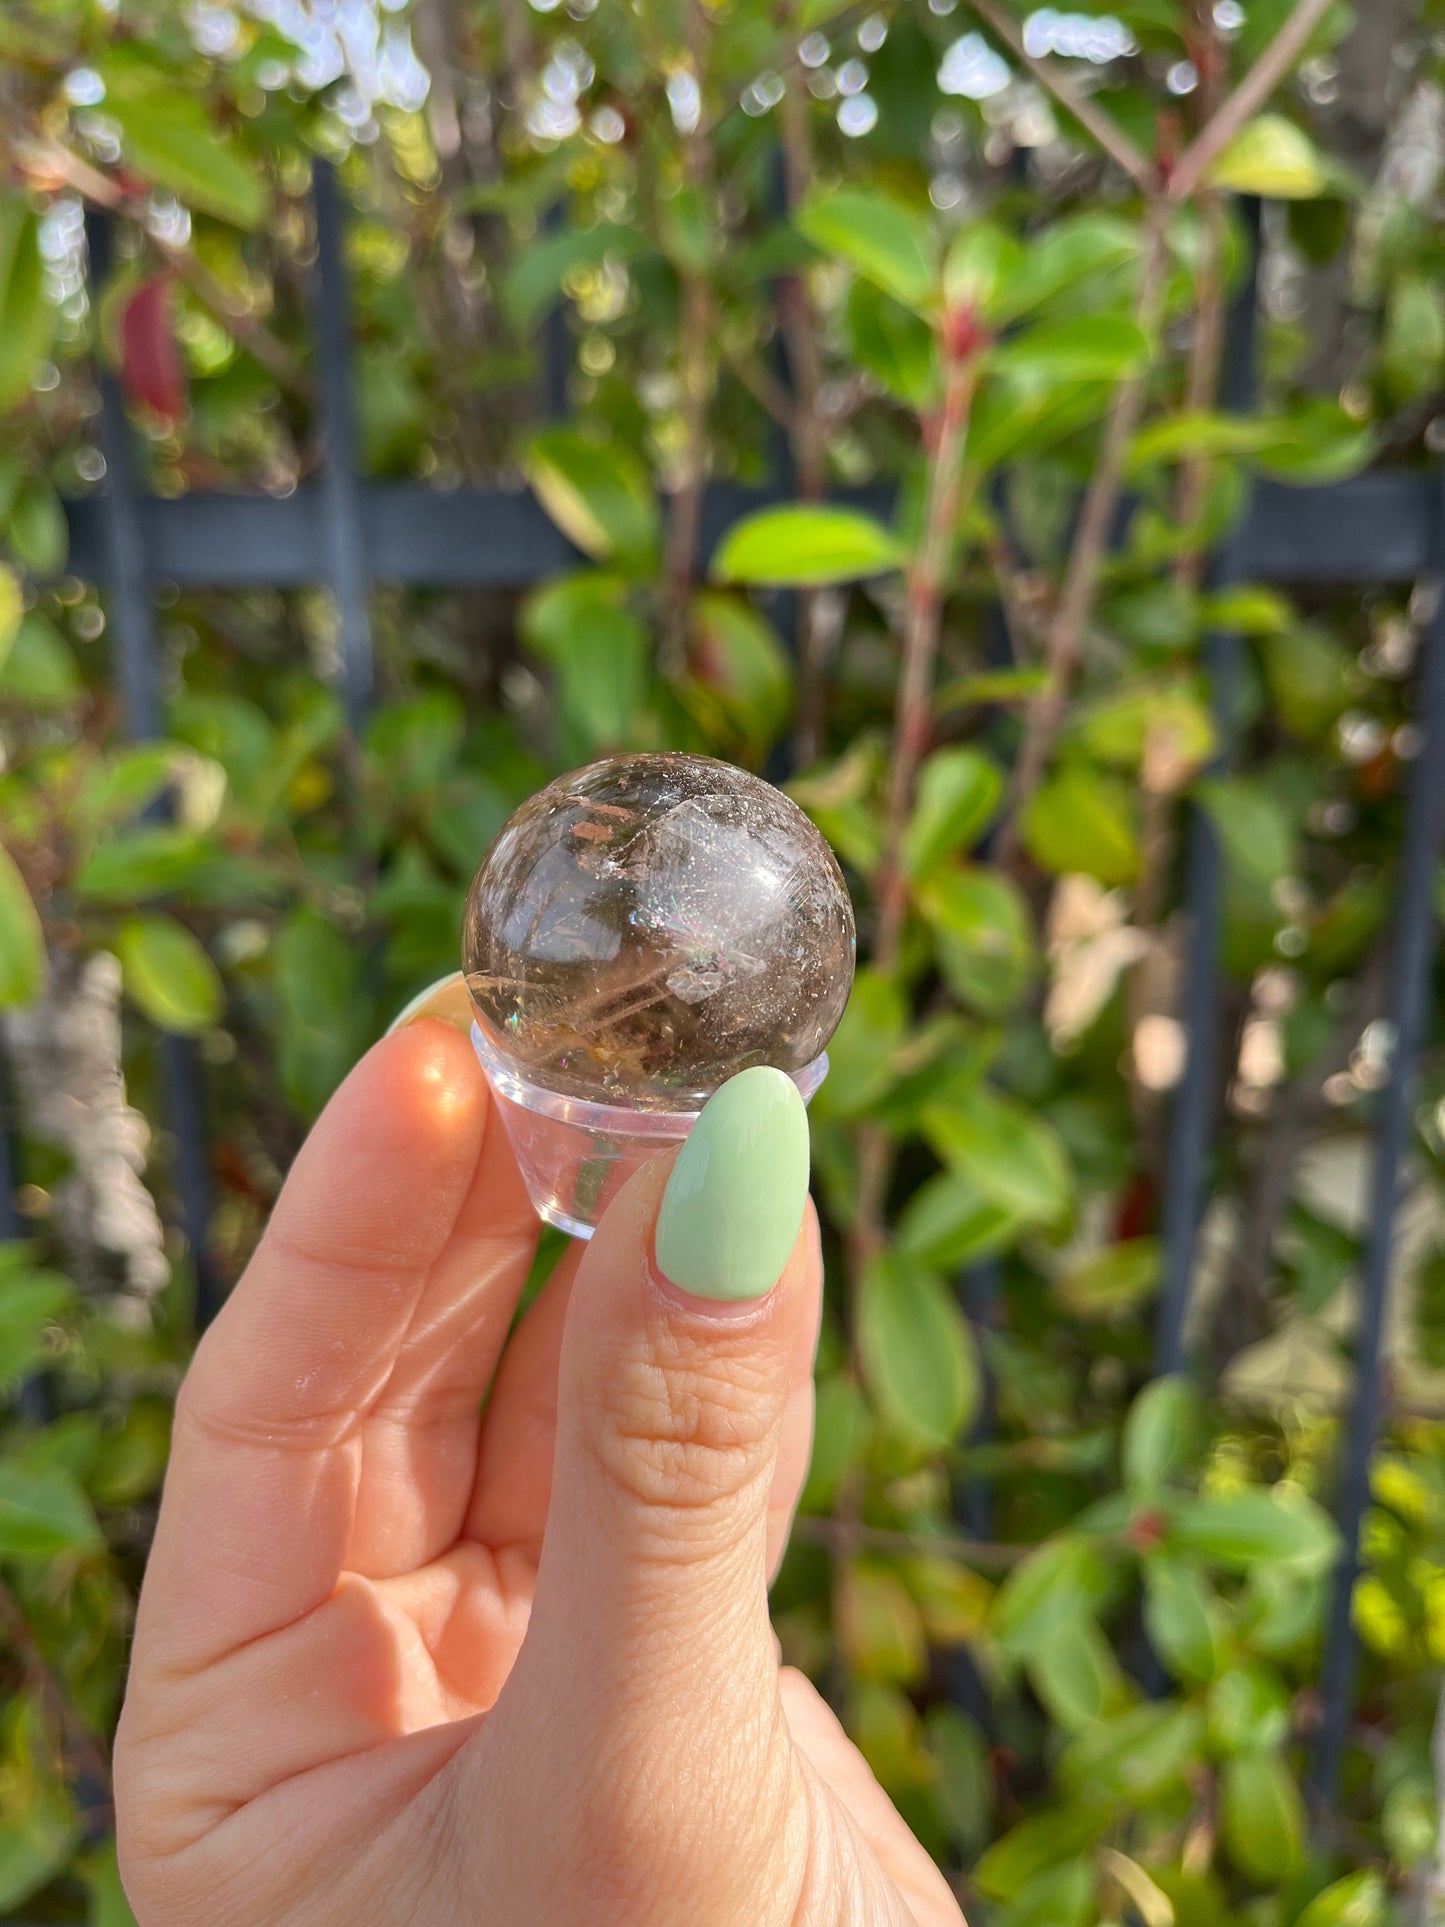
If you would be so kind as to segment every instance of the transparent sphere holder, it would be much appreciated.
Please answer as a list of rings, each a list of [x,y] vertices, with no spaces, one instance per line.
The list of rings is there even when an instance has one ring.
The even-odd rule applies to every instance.
[[[590,1239],[606,1207],[628,1178],[652,1156],[685,1138],[696,1122],[699,1111],[660,1111],[609,1105],[570,1096],[532,1083],[506,1060],[474,1021],[471,1028],[472,1043],[498,1107],[533,1206],[543,1219],[578,1239]],[[828,1073],[826,1051],[791,1076],[805,1102],[809,1101]]]

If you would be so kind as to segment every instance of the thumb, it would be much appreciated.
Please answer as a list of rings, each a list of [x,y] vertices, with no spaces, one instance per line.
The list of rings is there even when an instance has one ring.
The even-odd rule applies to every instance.
[[[810,1374],[820,1280],[816,1232],[807,1204],[809,1152],[807,1116],[795,1085],[780,1070],[745,1070],[714,1094],[675,1160],[654,1159],[617,1196],[581,1264],[571,1297],[562,1347],[552,1493],[529,1633],[497,1714],[548,1750],[549,1801],[570,1781],[571,1814],[590,1810],[614,1857],[628,1838],[645,1840],[644,1860],[666,1851],[668,1807],[695,1855],[698,1812],[709,1813],[709,1837],[735,1849],[750,1820],[771,1763],[788,1772],[767,1603],[767,1513],[790,1391]]]

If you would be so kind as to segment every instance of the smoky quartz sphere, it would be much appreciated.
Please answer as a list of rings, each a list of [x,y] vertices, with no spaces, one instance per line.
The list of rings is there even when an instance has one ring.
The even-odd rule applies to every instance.
[[[790,798],[757,777],[711,758],[671,753],[612,757],[560,778],[523,805],[497,835],[471,887],[465,919],[463,968],[482,1032],[504,1059],[532,1084],[575,1097],[646,1110],[693,1110],[734,1073],[762,1063],[797,1073],[820,1055],[844,1011],[854,971],[855,933],[851,903],[837,862],[824,839]]]

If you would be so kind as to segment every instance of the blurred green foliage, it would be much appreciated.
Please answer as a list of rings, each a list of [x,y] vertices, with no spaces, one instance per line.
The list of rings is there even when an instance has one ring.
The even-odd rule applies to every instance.
[[[773,770],[796,742],[794,793],[839,850],[859,905],[864,961],[813,1119],[829,1267],[813,1471],[774,1607],[785,1652],[823,1681],[884,1784],[957,1883],[974,1926],[1343,1927],[1419,1919],[1438,1844],[1430,1733],[1445,1651],[1445,1065],[1428,1055],[1416,1106],[1383,1444],[1355,1613],[1368,1656],[1340,1815],[1313,1831],[1303,1791],[1333,1537],[1327,1513],[1349,1360],[1370,1116],[1389,1050],[1379,991],[1426,597],[1373,588],[1296,604],[1272,584],[1211,588],[1205,560],[1241,512],[1252,474],[1321,482],[1436,449],[1445,352],[1437,5],[1328,10],[1270,101],[1236,128],[1200,184],[1161,214],[964,6],[799,4],[359,6],[347,37],[301,5],[11,0],[0,17],[0,1005],[16,1052],[40,1063],[86,958],[119,959],[125,1091],[153,1128],[144,1182],[175,1220],[158,1029],[195,1038],[209,1090],[217,1268],[239,1272],[308,1121],[395,1008],[454,963],[464,888],[493,831],[546,774],[620,747],[687,747]],[[64,1204],[80,1153],[22,1102],[20,1201],[35,1235],[0,1252],[0,1915],[113,1926],[129,1918],[107,1842],[106,1746],[192,1318],[189,1254],[169,1232],[159,1284],[86,1270]],[[349,198],[358,405],[370,476],[528,485],[578,550],[576,570],[525,595],[376,592],[379,704],[359,746],[346,735],[326,595],[158,591],[165,741],[126,746],[104,601],[67,571],[61,498],[98,484],[96,358],[121,370],[152,490],[295,490],[318,462],[308,312],[310,162],[334,159]],[[1149,1383],[1167,1091],[1178,1071],[1183,826],[1192,802],[1209,812],[1226,855],[1227,1073],[1190,1328],[1198,1378]],[[1153,165],[1183,151],[1291,14],[1287,0],[1128,0],[1027,15],[1027,41]],[[1237,204],[1216,189],[1265,194],[1258,408],[1246,419],[1218,407],[1218,336],[1247,251]],[[700,577],[692,548],[702,481],[767,482],[785,444],[800,499],[734,525]],[[1211,629],[1242,639],[1238,755],[1221,774],[1200,657]],[[98,308],[84,293],[79,214],[86,198],[116,215],[120,272]],[[573,362],[565,421],[545,420],[538,363],[542,320],[560,306]],[[1102,474],[1125,532],[1116,553],[1081,558],[1077,501]],[[819,499],[867,482],[897,491],[891,519]],[[986,1319],[965,1317],[957,1279],[988,1264],[998,1287]],[[1380,32],[1400,40],[1374,95],[1359,92]],[[1061,612],[1083,575],[1078,642],[1060,667]],[[1012,775],[1031,735],[1043,754],[1025,795]],[[1170,1684],[1146,1693],[1148,1646]]]

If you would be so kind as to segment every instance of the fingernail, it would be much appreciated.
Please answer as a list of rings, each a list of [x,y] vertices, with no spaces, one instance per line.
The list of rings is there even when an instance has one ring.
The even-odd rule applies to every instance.
[[[679,1290],[713,1301],[750,1301],[764,1296],[779,1279],[801,1226],[808,1188],[810,1147],[805,1106],[793,1080],[775,1067],[755,1067],[732,1078],[710,1098],[681,1149],[664,1192],[653,1246],[659,1271]]]
[[[385,1034],[389,1035],[422,1019],[433,1018],[446,1022],[468,1033],[474,1016],[464,974],[459,970],[440,979],[416,995],[393,1020]]]

